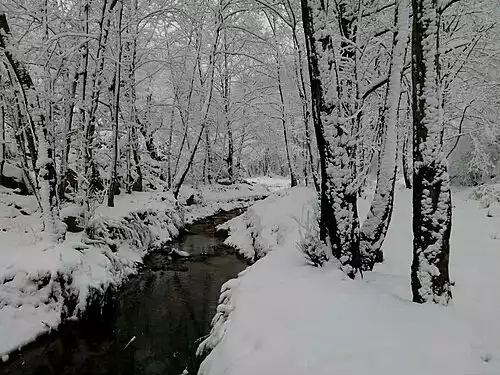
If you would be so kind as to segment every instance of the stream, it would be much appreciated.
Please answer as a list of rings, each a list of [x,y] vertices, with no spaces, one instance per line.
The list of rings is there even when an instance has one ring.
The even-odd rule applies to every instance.
[[[81,322],[64,324],[56,333],[40,339],[26,347],[6,364],[0,366],[0,374],[18,375],[27,374],[147,374],[180,375],[186,368],[190,374],[196,374],[201,360],[194,355],[200,338],[210,332],[210,323],[215,313],[221,285],[235,276],[246,267],[246,263],[235,255],[234,250],[224,245],[223,239],[214,232],[216,226],[242,213],[241,209],[228,212],[222,212],[187,227],[187,232],[167,247],[174,246],[191,254],[190,258],[171,259],[165,251],[154,252],[145,257],[143,269],[126,283],[113,298],[104,315]]]

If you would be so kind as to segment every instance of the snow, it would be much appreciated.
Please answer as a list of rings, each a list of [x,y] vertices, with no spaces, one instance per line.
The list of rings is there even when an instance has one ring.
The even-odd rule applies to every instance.
[[[32,341],[37,337],[57,327],[65,319],[78,319],[82,317],[89,304],[108,290],[114,290],[136,272],[143,256],[151,249],[159,247],[178,236],[180,228],[186,223],[212,214],[222,209],[230,209],[249,205],[256,199],[269,195],[267,186],[243,183],[230,186],[200,186],[196,188],[186,187],[181,190],[180,202],[184,201],[194,192],[198,192],[201,198],[199,204],[184,206],[175,201],[171,193],[151,192],[124,194],[115,197],[115,207],[110,208],[103,205],[96,207],[88,219],[85,233],[67,233],[64,243],[52,244],[41,235],[41,222],[36,200],[31,196],[20,196],[5,188],[0,186],[0,263],[0,357],[8,359],[8,354]],[[61,217],[79,216],[80,208],[75,205],[66,205],[61,208]],[[177,251],[178,256],[190,255]],[[272,185],[280,184],[269,180]]]
[[[267,223],[255,236],[264,239],[269,246],[267,254],[222,288],[221,307],[214,319],[212,332],[199,347],[200,352],[211,352],[200,367],[200,374],[368,374],[500,374],[500,328],[498,324],[500,313],[500,285],[497,278],[500,265],[500,242],[490,237],[500,226],[500,218],[488,217],[477,201],[468,198],[470,191],[459,191],[454,194],[454,219],[451,243],[450,273],[454,283],[452,303],[448,306],[412,303],[409,277],[412,254],[411,191],[396,188],[394,215],[384,246],[385,261],[362,279],[350,280],[333,261],[321,268],[307,266],[303,256],[297,249],[300,225],[289,216],[300,217],[314,193],[302,188],[296,188],[258,203],[252,208],[254,219]],[[249,233],[256,227],[249,227],[246,234],[239,218],[227,225],[232,235],[232,243],[241,244],[243,254],[249,255]],[[270,226],[286,234],[279,242],[265,228]],[[360,200],[360,217],[365,217],[369,207],[368,200]],[[272,214],[286,208],[282,215]],[[270,219],[262,215],[274,215]]]
[[[218,229],[229,230],[229,237],[225,240],[225,244],[238,248],[241,254],[250,259],[259,259],[274,247],[293,240],[297,243],[300,239],[299,223],[304,222],[312,213],[312,207],[317,198],[315,192],[305,187],[297,187],[292,189],[277,193],[264,200],[253,205],[243,214],[219,226]]]

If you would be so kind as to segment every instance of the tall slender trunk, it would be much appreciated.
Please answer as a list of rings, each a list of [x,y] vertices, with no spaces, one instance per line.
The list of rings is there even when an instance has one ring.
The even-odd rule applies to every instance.
[[[204,173],[204,181],[209,184],[213,183],[212,182],[212,154],[208,127],[206,127],[205,130],[206,156],[205,154],[204,169],[203,167]]]
[[[270,27],[273,33],[273,41],[275,52],[276,73],[276,77],[278,85],[278,90],[280,102],[280,119],[282,126],[283,131],[286,155],[290,177],[291,187],[297,186],[297,182],[295,174],[293,163],[290,154],[287,127],[286,114],[286,110],[284,98],[282,85],[281,68],[282,61],[276,34],[276,20],[274,14],[268,15],[266,12],[266,16]]]
[[[284,138],[286,155],[289,169],[291,187],[297,186],[297,181],[294,170],[293,163],[291,159],[289,146],[288,135],[286,120],[285,106],[282,87],[281,78],[281,70],[278,62],[277,68],[278,86],[280,100],[280,104],[281,120]]]
[[[232,126],[229,112],[230,110],[231,81],[229,70],[228,55],[227,30],[223,30],[223,70],[221,82],[222,84],[223,108],[224,112],[224,117],[227,135],[228,145],[226,160],[228,178],[231,183],[234,183],[235,178],[234,173],[234,144]]]
[[[170,114],[170,119],[168,136],[167,149],[167,185],[169,189],[171,188],[172,180],[172,143],[174,124],[175,108],[172,104],[172,106]]]
[[[130,101],[130,109],[129,124],[131,139],[131,147],[137,178],[133,183],[132,189],[135,191],[143,191],[143,179],[141,165],[141,161],[138,136],[137,131],[138,126],[140,126],[137,115],[136,102],[136,80],[135,76],[137,53],[137,38],[139,33],[137,15],[138,17],[138,5],[137,0],[132,0],[132,13],[133,21],[131,42],[128,42],[129,63],[128,66],[128,77],[127,81],[129,85],[128,89],[128,93]],[[152,135],[148,139],[151,147],[155,150]]]
[[[66,198],[65,194],[68,169],[68,161],[71,148],[71,137],[70,135],[73,123],[75,102],[76,98],[76,92],[79,73],[79,66],[75,70],[68,94],[67,98],[68,102],[66,108],[66,117],[65,126],[63,132],[63,145],[61,158],[59,192],[59,199],[63,202]]]
[[[152,94],[153,93],[149,92],[146,98],[146,114],[142,122],[136,115],[135,120],[139,126],[139,130],[143,136],[146,148],[151,158],[156,161],[160,161],[161,160],[154,142],[153,132],[151,132],[151,127],[152,125],[149,119],[149,114],[152,110]],[[134,88],[134,98],[136,93]],[[135,74],[133,79],[135,79]],[[135,85],[135,80],[133,84]],[[133,109],[136,111],[136,108]]]
[[[375,263],[383,261],[382,247],[392,215],[393,208],[394,192],[397,168],[397,127],[402,76],[405,56],[405,49],[408,33],[408,0],[396,0],[394,27],[391,56],[391,60],[389,68],[389,77],[385,97],[385,103],[379,118],[380,124],[382,148],[379,154],[379,166],[377,176],[377,182],[374,195],[368,215],[362,226],[360,234],[360,249],[363,260],[363,269],[372,270]]]
[[[79,98],[79,111],[80,131],[82,135],[82,138],[85,136],[85,127],[87,122],[88,112],[87,89],[89,57],[89,44],[88,41],[82,45],[80,50],[82,66],[79,78],[80,89]],[[82,188],[86,175],[86,168],[85,164],[86,156],[86,140],[82,139],[81,138],[78,152],[77,173],[77,187],[78,191],[77,200],[80,204],[85,204],[86,199],[82,199],[84,194],[86,195]],[[82,6],[82,30],[85,34],[89,33],[89,0],[85,0]]]
[[[413,125],[413,259],[411,269],[411,283],[414,303],[432,302],[445,305],[451,301],[451,287],[449,277],[449,261],[452,212],[450,183],[445,155],[443,151],[443,118],[440,97],[439,25],[437,13],[438,9],[437,0],[412,0],[413,9],[412,48],[412,89]]]
[[[306,148],[310,166],[311,173],[316,191],[320,193],[320,185],[317,174],[315,170],[315,164],[312,149],[312,143],[310,126],[311,114],[309,108],[309,100],[307,92],[307,88],[303,68],[303,52],[301,43],[299,41],[297,33],[297,20],[292,6],[290,0],[286,0],[287,2],[285,8],[291,20],[291,25],[294,48],[296,52],[294,55],[295,71],[298,90],[301,101],[301,107],[304,124]]]
[[[107,203],[108,207],[114,207],[114,197],[118,184],[117,167],[119,154],[118,145],[119,133],[118,135],[119,121],[119,104],[120,98],[121,76],[121,58],[122,54],[121,35],[121,29],[123,10],[122,2],[119,2],[117,12],[118,12],[116,29],[117,33],[117,44],[116,48],[118,56],[117,56],[115,68],[114,100],[112,109],[113,131],[113,150],[110,168],[110,178],[108,192],[108,199]]]

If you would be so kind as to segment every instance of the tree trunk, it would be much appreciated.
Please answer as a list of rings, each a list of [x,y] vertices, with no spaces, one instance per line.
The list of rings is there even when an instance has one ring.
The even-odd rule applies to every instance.
[[[204,169],[204,182],[210,184],[212,183],[212,158],[210,140],[208,127],[206,127],[205,130],[206,153],[205,157],[204,166],[203,171]]]
[[[309,99],[307,93],[307,89],[303,69],[303,54],[302,47],[298,39],[297,32],[297,20],[292,6],[289,0],[287,0],[287,4],[286,9],[292,22],[291,21],[291,26],[295,52],[294,58],[296,78],[299,95],[301,100],[303,121],[304,121],[305,139],[306,146],[310,167],[312,177],[315,188],[318,193],[320,192],[320,186],[316,172],[311,142],[312,142],[311,137],[310,125],[311,114],[309,108]],[[305,170],[303,174],[307,175],[307,170]]]
[[[87,42],[82,45],[80,50],[81,55],[82,67],[79,78],[81,90],[79,94],[79,103],[78,107],[80,108],[79,115],[80,117],[82,137],[85,137],[85,127],[87,123],[88,113],[87,90],[89,55],[89,43]],[[84,180],[87,176],[85,163],[86,157],[86,141],[83,139],[80,140],[79,155],[77,165],[77,170],[78,174],[77,179],[77,190],[78,188],[77,201],[81,204],[86,203],[86,199],[83,198],[86,193],[83,188]],[[83,15],[82,20],[82,30],[85,34],[89,34],[89,6],[90,8],[89,0],[85,0],[82,6],[82,11]]]
[[[68,98],[67,98],[69,102],[66,107],[66,120],[65,127],[63,133],[63,144],[61,160],[60,173],[59,193],[59,197],[60,201],[64,201],[66,198],[65,194],[68,168],[68,163],[69,155],[71,148],[71,138],[70,134],[72,127],[74,115],[74,109],[76,96],[76,92],[79,73],[79,69],[77,68],[74,73],[73,79],[70,86]]]
[[[223,36],[223,62],[224,62],[222,78],[222,89],[223,101],[224,117],[228,142],[228,146],[226,160],[228,178],[230,183],[234,183],[235,178],[234,173],[234,144],[232,126],[229,112],[230,110],[231,80],[229,71],[228,56],[227,31],[224,29]]]
[[[297,186],[297,181],[295,176],[293,163],[291,159],[288,139],[284,98],[282,86],[281,71],[281,67],[282,61],[276,34],[276,20],[274,14],[270,15],[266,14],[268,21],[273,33],[275,54],[276,70],[276,77],[278,85],[278,89],[280,102],[280,118],[282,126],[284,137],[285,148],[288,166],[290,177],[291,187]]]
[[[324,2],[319,0],[301,0],[303,21],[308,56],[311,87],[312,111],[315,131],[320,160],[321,186],[320,207],[321,211],[320,222],[320,236],[323,241],[329,240],[333,255],[340,260],[341,266],[345,273],[353,279],[360,266],[359,241],[359,221],[357,211],[357,191],[352,188],[353,177],[351,167],[353,158],[349,144],[350,138],[341,124],[335,119],[340,117],[340,110],[337,104],[339,98],[338,89],[338,78],[332,40],[326,29],[326,23],[320,19],[326,18],[327,13]]]
[[[408,31],[408,0],[396,0],[393,40],[389,70],[389,80],[386,91],[385,102],[380,118],[380,122],[382,149],[379,155],[379,165],[375,192],[368,215],[362,226],[360,234],[360,249],[363,260],[363,270],[372,270],[375,263],[383,261],[383,254],[381,249],[392,216],[395,184],[397,168],[397,127],[402,74],[404,65],[405,53]]]
[[[408,159],[409,153],[408,149],[408,145],[410,141],[409,133],[405,133],[404,136],[402,150],[402,165],[403,175],[405,183],[405,187],[408,189],[412,189],[412,182],[410,161]]]
[[[297,186],[297,180],[294,171],[293,165],[290,154],[288,136],[286,121],[285,106],[282,87],[281,80],[281,70],[279,65],[280,63],[279,61],[277,65],[278,88],[279,90],[280,104],[281,120],[284,138],[286,155],[289,169],[291,187]],[[279,54],[279,52],[276,53]]]
[[[167,185],[169,189],[171,188],[172,180],[172,143],[174,124],[175,107],[173,105],[171,111],[170,116],[170,120],[168,136],[167,151]]]
[[[146,148],[152,160],[158,161],[158,163],[161,159],[154,143],[153,133],[150,130],[152,124],[149,118],[149,114],[152,110],[152,94],[153,93],[149,92],[146,98],[146,109],[147,113],[144,118],[144,121],[139,121],[138,117],[135,118],[134,121],[138,122],[139,128],[144,140]],[[133,78],[135,81],[135,72]],[[134,97],[135,95],[135,89],[134,91]]]
[[[117,32],[117,44],[116,48],[118,56],[117,55],[116,65],[114,91],[114,101],[112,110],[113,130],[113,151],[110,168],[110,178],[108,192],[108,199],[107,203],[108,207],[114,207],[114,197],[118,184],[117,167],[119,154],[118,147],[118,142],[119,136],[118,132],[119,122],[119,105],[121,81],[121,58],[122,54],[121,37],[121,29],[123,9],[121,1],[118,5],[118,14],[116,30]]]
[[[437,0],[412,0],[413,10],[412,47],[412,90],[413,126],[413,258],[411,269],[411,281],[414,303],[432,302],[447,305],[451,299],[451,288],[449,278],[449,261],[451,224],[452,214],[450,182],[443,147],[443,120],[439,97],[440,83],[439,48],[439,23],[437,17]]]
[[[141,161],[139,149],[139,142],[137,129],[140,125],[138,119],[136,107],[136,79],[135,75],[137,54],[138,20],[137,21],[138,9],[137,0],[132,0],[132,8],[133,26],[131,42],[127,42],[128,62],[128,74],[127,81],[129,85],[128,89],[128,93],[130,101],[130,108],[129,125],[131,137],[131,148],[137,177],[136,181],[132,181],[132,190],[137,191],[143,191],[143,179],[141,167]],[[150,144],[149,146],[156,152],[152,135],[148,139]]]

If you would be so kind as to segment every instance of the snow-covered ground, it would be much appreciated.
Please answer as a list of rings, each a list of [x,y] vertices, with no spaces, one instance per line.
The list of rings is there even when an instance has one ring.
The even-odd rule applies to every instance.
[[[199,347],[200,352],[212,350],[201,366],[200,373],[204,375],[249,374],[500,374],[500,285],[498,273],[500,269],[500,216],[469,198],[470,190],[455,192],[450,272],[454,284],[452,305],[445,307],[431,304],[421,305],[412,303],[409,277],[412,252],[411,209],[411,192],[399,188],[396,195],[394,216],[384,247],[386,261],[362,279],[350,280],[332,263],[320,269],[306,265],[303,255],[296,249],[300,237],[301,220],[314,193],[304,188],[295,188],[280,194],[281,198],[271,197],[256,204],[247,214],[232,220],[228,225],[231,235],[228,241],[239,246],[247,257],[252,254],[252,242],[267,250],[267,255],[223,286],[220,302],[211,333]],[[360,209],[362,216],[367,213],[369,201],[363,200]]]
[[[0,186],[0,357],[8,360],[7,354],[34,340],[38,336],[58,326],[64,318],[77,319],[84,313],[89,303],[95,299],[102,299],[102,294],[109,289],[116,289],[132,274],[137,271],[137,267],[148,250],[161,245],[177,237],[182,226],[189,222],[215,213],[219,210],[225,210],[249,205],[253,200],[269,195],[271,189],[262,184],[241,183],[230,186],[215,185],[211,186],[187,187],[181,190],[181,203],[195,193],[194,204],[183,207],[175,203],[171,193],[135,193],[131,195],[122,194],[116,197],[115,208],[97,206],[89,223],[88,235],[81,233],[67,233],[66,239],[62,244],[52,245],[43,241],[40,235],[41,227],[36,203],[33,197],[14,194],[11,190]],[[77,206],[66,206],[61,209],[62,216],[78,215]],[[277,182],[268,181],[273,189]]]

